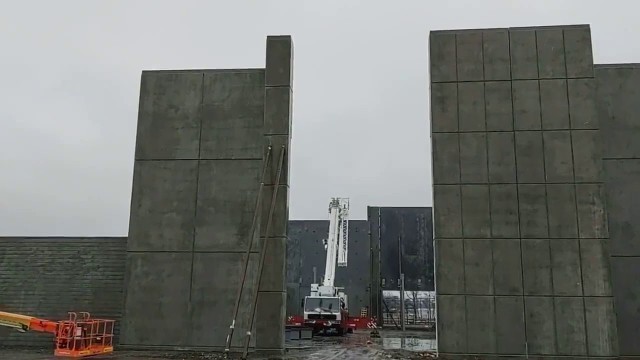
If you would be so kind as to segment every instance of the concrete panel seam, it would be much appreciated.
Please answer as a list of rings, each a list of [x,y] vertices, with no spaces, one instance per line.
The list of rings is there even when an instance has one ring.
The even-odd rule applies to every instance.
[[[581,241],[578,240],[578,260],[580,272],[581,289],[583,309],[583,324],[585,331],[585,344],[589,344],[589,333],[587,325],[587,314],[584,289],[584,276],[583,271]],[[569,131],[569,138],[571,145],[571,156],[574,168],[572,172],[573,174],[574,185],[573,185],[576,196],[574,203],[576,214],[578,217],[577,191],[575,169],[576,163],[573,145],[573,131]],[[566,58],[566,49],[565,32],[562,30],[563,51],[565,59],[564,65],[565,69],[565,75],[568,75],[568,68]],[[571,119],[572,115],[570,110],[568,113],[569,121],[569,126],[571,129]],[[569,102],[569,87],[567,83],[566,92],[567,90],[567,99]],[[589,352],[589,347],[586,345],[587,355]]]
[[[522,306],[523,332],[525,344],[525,354],[528,354],[528,340],[527,327],[526,304],[524,297],[524,290],[525,288],[524,283],[525,275],[524,277],[525,268],[523,259],[522,242],[522,232],[520,228],[520,207],[519,186],[517,158],[517,149],[515,135],[516,126],[515,121],[516,114],[514,105],[513,86],[513,73],[511,61],[511,32],[508,30],[508,43],[510,62],[510,69],[509,69],[512,88],[511,98],[512,116],[512,124],[514,132],[514,160],[515,172],[516,192],[516,197],[518,212],[518,223],[517,221],[519,242],[520,256],[521,272],[520,276],[522,293],[521,297],[522,301]]]

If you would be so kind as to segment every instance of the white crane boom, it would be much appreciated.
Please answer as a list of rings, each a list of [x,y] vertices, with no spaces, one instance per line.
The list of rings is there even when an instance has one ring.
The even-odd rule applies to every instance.
[[[347,266],[348,230],[348,210],[349,206],[348,199],[338,198],[333,198],[330,203],[329,210],[329,230],[328,237],[326,241],[326,247],[327,253],[323,286],[328,287],[334,287],[335,274],[336,268],[336,257],[338,266]]]

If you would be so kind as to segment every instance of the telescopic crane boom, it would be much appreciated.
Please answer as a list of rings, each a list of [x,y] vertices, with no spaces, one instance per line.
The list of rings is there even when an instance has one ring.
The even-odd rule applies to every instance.
[[[307,326],[311,326],[317,331],[321,330],[336,329],[340,335],[347,331],[348,309],[347,295],[341,290],[345,288],[335,286],[336,266],[347,267],[348,249],[348,224],[349,202],[348,198],[332,198],[329,207],[329,229],[328,236],[324,243],[327,253],[324,276],[322,284],[312,284],[310,296],[306,296],[304,300],[304,321]]]

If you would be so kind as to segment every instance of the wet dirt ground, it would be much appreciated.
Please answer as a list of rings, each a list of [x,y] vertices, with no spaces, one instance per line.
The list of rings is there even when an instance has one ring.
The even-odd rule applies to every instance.
[[[379,338],[372,338],[368,331],[360,331],[340,337],[336,336],[316,336],[311,340],[293,340],[286,343],[287,350],[285,357],[275,357],[269,358],[252,356],[249,358],[258,360],[275,359],[297,360],[308,359],[338,360],[345,359],[370,359],[374,360],[391,359],[431,359],[436,358],[433,354],[435,343],[433,333],[429,333],[417,331],[402,333],[398,331],[382,330]],[[204,360],[223,359],[222,354],[196,352],[192,353],[176,352],[153,352],[117,351],[113,354],[92,358],[96,360]],[[13,349],[0,349],[0,360],[49,360],[55,359],[51,350]]]

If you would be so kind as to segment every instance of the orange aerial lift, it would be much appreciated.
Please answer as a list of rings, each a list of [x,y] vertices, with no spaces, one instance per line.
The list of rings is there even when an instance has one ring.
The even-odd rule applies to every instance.
[[[115,322],[114,320],[99,319],[93,319],[88,312],[80,312],[79,315],[73,312],[69,312],[69,319],[60,321],[53,321],[41,319],[34,317],[4,312],[0,311],[0,326],[10,327],[22,332],[31,331],[44,332],[54,334],[55,338],[55,345],[54,356],[73,358],[79,358],[113,352],[113,333]]]

